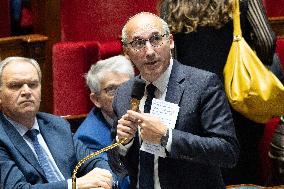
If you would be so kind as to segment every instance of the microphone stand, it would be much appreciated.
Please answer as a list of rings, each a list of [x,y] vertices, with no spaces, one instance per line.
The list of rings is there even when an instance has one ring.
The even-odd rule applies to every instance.
[[[106,148],[103,148],[97,151],[92,153],[79,161],[75,167],[72,174],[72,189],[76,189],[76,175],[79,169],[85,162],[94,157],[102,153],[112,149],[120,145],[121,144],[122,144],[128,139],[126,138],[123,139],[115,143],[105,147]]]

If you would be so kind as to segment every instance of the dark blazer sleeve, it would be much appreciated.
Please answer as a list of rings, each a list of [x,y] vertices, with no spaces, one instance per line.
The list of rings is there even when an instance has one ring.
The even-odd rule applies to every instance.
[[[181,101],[178,122],[172,133],[172,142],[170,154],[171,158],[181,159],[199,162],[204,164],[208,164],[213,166],[232,167],[236,164],[239,152],[239,148],[236,136],[231,112],[221,82],[216,75],[208,72],[206,75],[199,73],[200,77],[192,78],[190,79],[195,82],[197,78],[200,81],[198,85],[192,84],[189,85],[185,84],[185,90]]]

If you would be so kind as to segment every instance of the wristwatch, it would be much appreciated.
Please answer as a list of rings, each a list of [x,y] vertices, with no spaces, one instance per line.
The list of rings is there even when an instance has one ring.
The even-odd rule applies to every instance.
[[[160,143],[162,147],[166,147],[168,141],[169,135],[169,129],[167,128],[166,134],[161,137]]]

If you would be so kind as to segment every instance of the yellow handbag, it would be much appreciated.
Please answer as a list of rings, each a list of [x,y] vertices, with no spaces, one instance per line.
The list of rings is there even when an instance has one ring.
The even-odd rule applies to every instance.
[[[232,107],[246,117],[258,123],[265,123],[274,116],[279,116],[284,114],[284,87],[283,85],[274,74],[265,67],[255,53],[246,42],[242,36],[240,22],[239,0],[234,0],[233,9],[233,15],[234,37],[232,45],[223,71],[225,84],[224,85],[228,99]]]

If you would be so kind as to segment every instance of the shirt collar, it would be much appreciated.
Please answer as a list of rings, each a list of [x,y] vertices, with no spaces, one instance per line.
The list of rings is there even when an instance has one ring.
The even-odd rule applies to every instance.
[[[24,126],[21,124],[12,120],[7,116],[4,114],[3,114],[6,119],[10,122],[19,133],[22,136],[26,135],[25,134],[29,129]],[[30,129],[35,129],[39,131],[40,133],[39,126],[36,118],[32,128]]]
[[[156,80],[152,82],[153,85],[157,87],[158,90],[162,93],[164,93],[167,88],[167,87],[169,80],[173,64],[173,60],[171,57],[170,62],[170,63],[166,71]],[[146,81],[146,85],[148,85],[150,82],[146,80],[141,76],[142,79]]]

